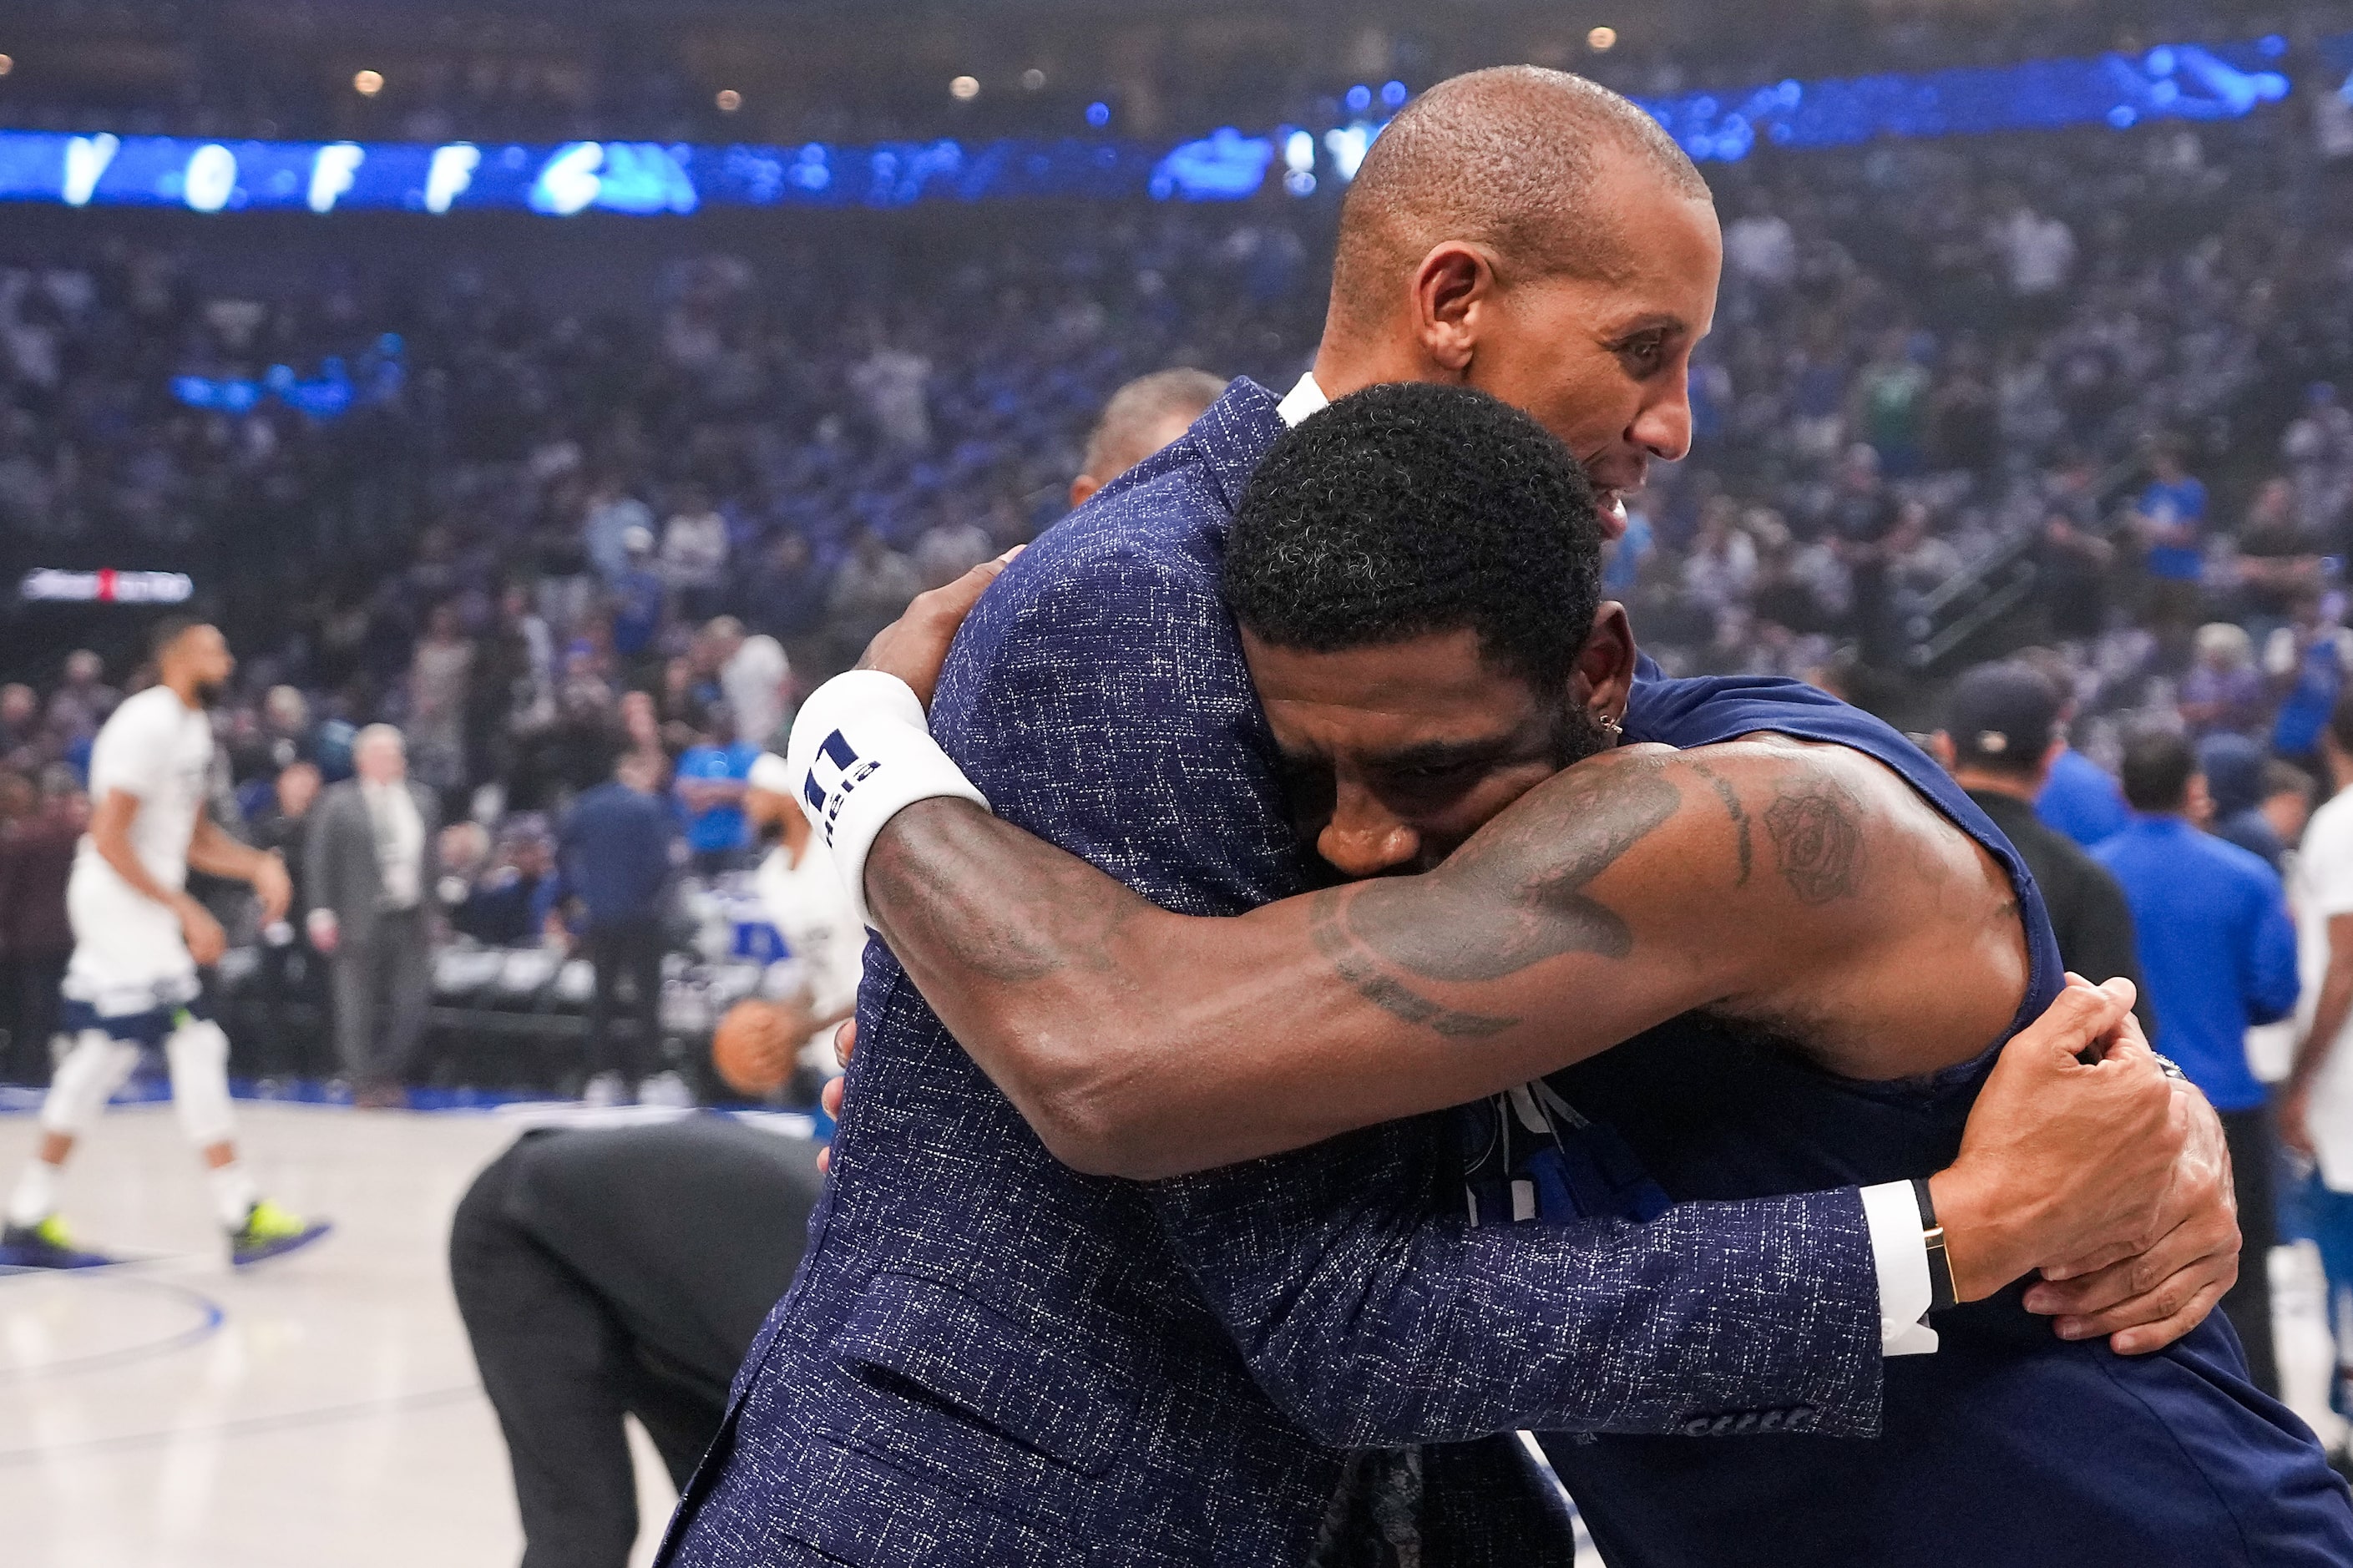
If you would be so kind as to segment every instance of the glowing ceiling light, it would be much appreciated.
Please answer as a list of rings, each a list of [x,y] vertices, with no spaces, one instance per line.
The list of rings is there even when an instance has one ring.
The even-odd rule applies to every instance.
[[[385,85],[385,77],[375,69],[362,69],[355,74],[353,79],[353,89],[362,96],[371,98],[380,93]]]
[[[732,114],[741,109],[743,101],[742,95],[733,89],[722,89],[715,96],[715,104],[720,111]]]
[[[1599,26],[1589,31],[1586,41],[1593,52],[1607,52],[1614,47],[1618,40],[1618,34],[1615,28],[1606,26]]]
[[[976,79],[968,75],[960,75],[952,79],[949,89],[952,96],[960,101],[969,101],[977,97],[980,91],[980,84]]]

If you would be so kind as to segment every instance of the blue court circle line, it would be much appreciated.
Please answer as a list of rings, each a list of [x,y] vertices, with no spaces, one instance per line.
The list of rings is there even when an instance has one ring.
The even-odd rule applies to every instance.
[[[0,1280],[34,1275],[57,1279],[78,1279],[82,1286],[97,1286],[164,1295],[197,1310],[198,1320],[194,1325],[162,1338],[84,1355],[16,1368],[0,1368],[0,1387],[93,1372],[165,1356],[193,1347],[216,1333],[226,1321],[227,1312],[217,1301],[197,1290],[174,1283],[99,1270],[12,1269],[0,1272]]]

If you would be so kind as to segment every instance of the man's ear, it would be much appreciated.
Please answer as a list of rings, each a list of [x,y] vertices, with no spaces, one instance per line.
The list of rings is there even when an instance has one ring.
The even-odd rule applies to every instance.
[[[1948,774],[1956,770],[1957,751],[1947,731],[1940,729],[1928,735],[1927,751]]]
[[[1428,360],[1457,378],[1467,374],[1473,359],[1482,315],[1494,309],[1499,285],[1493,253],[1487,247],[1472,242],[1448,240],[1436,247],[1424,257],[1412,279],[1412,321],[1415,336]]]
[[[1599,605],[1588,637],[1578,653],[1571,678],[1571,699],[1597,719],[1621,722],[1630,699],[1637,653],[1629,618],[1623,605],[1611,600]]]
[[[1102,488],[1102,482],[1086,474],[1082,474],[1071,480],[1069,491],[1069,504],[1073,510],[1083,505],[1095,493]]]

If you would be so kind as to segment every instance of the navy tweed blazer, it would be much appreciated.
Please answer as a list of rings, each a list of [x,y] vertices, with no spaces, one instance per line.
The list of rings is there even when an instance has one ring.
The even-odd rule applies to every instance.
[[[1868,1435],[1878,1423],[1882,1377],[1874,1269],[1856,1192],[1682,1206],[1652,1222],[1472,1229],[1464,1216],[1454,1119],[1441,1114],[1371,1129],[1295,1153],[1162,1184],[1080,1176],[1057,1163],[945,1031],[880,943],[870,945],[846,1114],[802,1268],[744,1363],[727,1425],[680,1508],[662,1562],[685,1566],[842,1563],[874,1568],[1305,1563],[1356,1449],[1421,1446],[1417,1550],[1423,1564],[1568,1564],[1569,1541],[1510,1434],[1517,1427],[1665,1435],[1726,1413],[1811,1406],[1817,1431]],[[1182,438],[1050,531],[994,584],[960,636],[932,712],[934,732],[1001,813],[1179,911],[1229,914],[1302,889],[1307,863],[1286,821],[1269,739],[1217,581],[1224,531],[1250,471],[1282,430],[1271,394],[1241,380]]]

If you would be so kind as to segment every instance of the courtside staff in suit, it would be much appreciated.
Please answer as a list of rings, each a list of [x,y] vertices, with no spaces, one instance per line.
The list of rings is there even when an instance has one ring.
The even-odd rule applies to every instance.
[[[433,925],[431,858],[439,824],[436,795],[408,778],[403,735],[388,723],[363,729],[353,742],[355,777],[331,787],[311,811],[305,848],[305,891],[311,903],[305,922],[312,944],[331,963],[338,1048],[359,1104],[377,1106],[398,1104],[426,1026],[430,1001]]]

